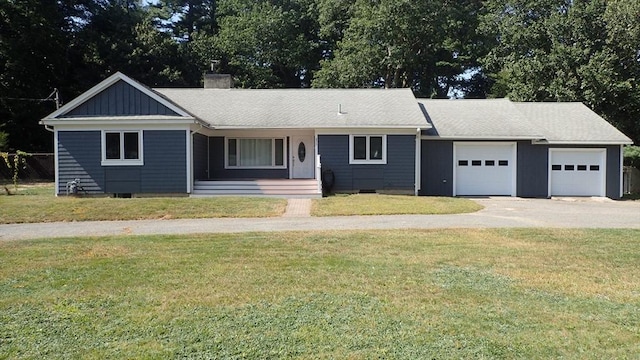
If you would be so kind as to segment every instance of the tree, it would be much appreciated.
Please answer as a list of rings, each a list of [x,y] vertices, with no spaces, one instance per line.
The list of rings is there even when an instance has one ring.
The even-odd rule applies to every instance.
[[[412,87],[417,95],[432,97],[447,97],[452,90],[457,87],[463,91],[469,79],[461,79],[460,75],[477,67],[476,54],[479,45],[470,43],[474,36],[477,25],[477,15],[483,4],[479,1],[438,1],[382,0],[374,2],[356,0],[350,9],[353,13],[346,29],[337,31],[343,35],[331,57],[323,61],[314,83],[317,87],[369,87],[373,86],[396,87]]]
[[[87,2],[66,0],[52,1],[23,0],[25,1],[0,1],[0,126],[7,135],[5,147],[13,149],[50,150],[52,146],[52,136],[37,123],[43,116],[55,110],[54,103],[37,100],[46,98],[54,88],[65,86],[69,81],[68,76],[73,68],[72,60],[74,49],[70,44],[74,33],[78,28],[78,24],[74,19],[81,20]]]
[[[271,1],[228,0],[219,2],[219,32],[215,39],[216,45],[228,63],[228,68],[235,77],[241,87],[287,87],[291,88],[308,86],[321,56],[317,35],[318,28],[312,0]]]
[[[488,75],[495,83],[492,89],[492,96],[506,96],[517,101],[579,101],[583,102],[635,140],[640,141],[640,95],[637,83],[640,73],[640,3],[627,1],[583,0],[563,0],[511,1],[506,4],[497,0],[488,2],[489,13],[483,18],[483,30],[496,40],[496,44],[482,62]]]
[[[151,18],[146,11],[135,3],[123,3],[119,1],[111,1],[97,4],[91,17],[78,36],[84,50],[82,62],[75,72],[78,81],[84,83],[88,80],[94,84],[116,71],[120,71],[150,86],[167,86],[183,84],[181,68],[181,60],[178,50],[178,45],[169,34],[157,31]]]

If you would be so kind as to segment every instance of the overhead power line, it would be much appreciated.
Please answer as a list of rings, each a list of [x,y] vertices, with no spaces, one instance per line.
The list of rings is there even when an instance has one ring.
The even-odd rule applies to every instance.
[[[0,97],[0,99],[5,100],[24,101],[43,102],[50,101],[55,102],[56,105],[56,109],[59,109],[61,105],[61,98],[60,100],[59,92],[57,88],[54,88],[54,89],[50,95],[46,98],[27,98],[5,97]]]

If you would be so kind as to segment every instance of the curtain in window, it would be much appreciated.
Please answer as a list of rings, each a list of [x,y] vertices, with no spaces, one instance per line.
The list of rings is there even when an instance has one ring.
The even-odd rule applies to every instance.
[[[240,157],[239,166],[272,166],[272,139],[240,139]]]

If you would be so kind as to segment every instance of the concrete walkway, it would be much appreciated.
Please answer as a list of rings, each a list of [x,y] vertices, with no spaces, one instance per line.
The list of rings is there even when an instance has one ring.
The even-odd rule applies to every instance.
[[[53,223],[19,224],[0,225],[0,241],[40,238],[52,238],[82,236],[216,233],[333,230],[457,228],[547,227],[552,228],[631,228],[640,229],[640,201],[614,201],[606,199],[531,199],[509,198],[485,198],[473,200],[483,205],[484,209],[475,213],[451,215],[407,215],[373,216],[311,217],[298,213],[306,202],[292,202],[290,215],[276,218],[224,218],[126,221],[104,221]]]

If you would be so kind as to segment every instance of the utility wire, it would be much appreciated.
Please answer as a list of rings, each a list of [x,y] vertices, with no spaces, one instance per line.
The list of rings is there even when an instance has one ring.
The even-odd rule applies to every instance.
[[[58,89],[56,87],[51,94],[46,98],[24,98],[4,97],[0,97],[0,99],[5,100],[26,101],[43,102],[47,101],[51,101],[56,103],[56,109],[60,108],[61,104],[59,93]]]

